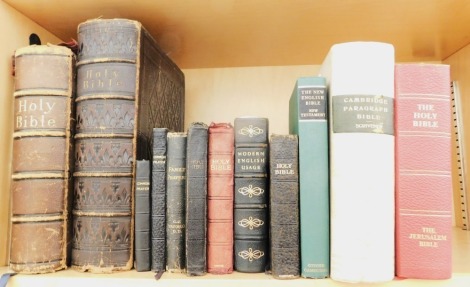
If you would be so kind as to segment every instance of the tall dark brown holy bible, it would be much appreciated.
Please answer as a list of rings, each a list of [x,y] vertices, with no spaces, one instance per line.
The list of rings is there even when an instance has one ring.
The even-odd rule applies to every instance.
[[[72,267],[81,271],[106,272],[131,269],[133,265],[133,230],[135,161],[142,159],[150,160],[152,131],[153,127],[165,127],[177,131],[183,131],[184,115],[184,76],[182,72],[160,48],[152,37],[139,22],[125,19],[95,19],[80,24],[78,28],[78,41],[79,49],[77,67],[77,132],[75,138],[75,156]]]
[[[46,273],[66,268],[68,257],[70,237],[69,229],[71,189],[71,175],[73,100],[75,93],[74,77],[75,65],[75,57],[69,48],[51,45],[38,46],[34,45],[18,49],[15,54],[14,130],[13,139],[12,182],[11,188],[12,199],[10,268],[17,272],[28,273]]]

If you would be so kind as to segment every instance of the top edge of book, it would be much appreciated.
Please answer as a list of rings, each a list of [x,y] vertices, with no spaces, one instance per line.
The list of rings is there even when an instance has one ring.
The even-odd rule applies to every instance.
[[[59,55],[70,56],[74,55],[74,54],[70,48],[63,46],[51,44],[47,44],[45,45],[31,45],[18,48],[15,52],[15,57],[17,57],[25,55],[43,55],[47,54],[54,55]]]
[[[92,25],[114,25],[112,26],[118,25],[122,25],[123,27],[128,26],[136,27],[137,28],[141,28],[142,26],[141,22],[135,20],[123,18],[108,18],[110,19],[102,18],[95,18],[93,19],[89,19],[83,22],[78,25],[78,30],[85,26]]]

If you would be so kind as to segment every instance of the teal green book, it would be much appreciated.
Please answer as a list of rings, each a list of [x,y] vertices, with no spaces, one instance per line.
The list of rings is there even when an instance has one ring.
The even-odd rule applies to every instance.
[[[322,77],[302,77],[297,79],[289,104],[289,133],[298,135],[299,141],[299,177],[300,199],[300,222],[301,276],[307,278],[329,278],[330,268],[329,258],[330,254],[329,221],[329,175],[328,130],[328,112],[326,79]]]

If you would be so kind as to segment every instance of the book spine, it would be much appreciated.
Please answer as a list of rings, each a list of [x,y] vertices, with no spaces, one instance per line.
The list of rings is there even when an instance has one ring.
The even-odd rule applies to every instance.
[[[16,50],[14,58],[15,64],[14,121],[12,173],[12,182],[11,186],[12,198],[10,268],[19,273],[46,273],[66,268],[69,258],[71,232],[69,223],[71,215],[71,174],[73,170],[71,165],[74,109],[73,101],[75,96],[75,56],[68,48],[56,46],[28,46]]]
[[[334,45],[328,54],[320,70],[320,75],[325,76],[329,87],[330,127],[329,148],[330,152],[331,248],[331,278],[338,281],[357,282],[380,282],[393,280],[395,274],[394,249],[394,132],[393,124],[394,98],[394,50],[391,44],[372,42],[351,42]]]
[[[135,263],[135,268],[138,272],[150,270],[150,195],[150,162],[147,160],[137,160],[136,165],[135,188]]]
[[[139,22],[125,19],[93,19],[80,24],[78,28],[77,101],[77,133],[75,140],[76,168],[74,186],[75,195],[73,229],[75,233],[72,254],[72,267],[81,271],[110,272],[131,269],[133,265],[134,243],[134,225],[135,163],[136,159],[150,160],[153,128],[162,126],[181,132],[184,120],[184,76],[181,71],[161,50],[153,39]]]
[[[208,207],[207,246],[207,267],[209,273],[218,274],[228,274],[233,272],[233,213],[234,171],[234,131],[233,126],[229,123],[213,123],[209,126],[208,151],[208,198],[207,203]]]
[[[123,20],[118,22],[98,21],[88,21],[78,25],[78,43],[81,48],[78,55],[77,72],[77,133],[75,137],[74,209],[73,227],[74,233],[72,255],[72,267],[80,271],[107,272],[132,269],[133,263],[133,250],[134,238],[132,214],[134,189],[133,176],[135,153],[136,101],[136,80],[140,75],[137,62],[139,51],[139,43],[140,27],[133,22]],[[126,38],[125,42],[116,39]]]
[[[270,142],[270,157],[269,161],[270,167],[270,237],[271,269],[273,277],[279,279],[292,279],[300,277],[299,211],[299,182],[298,149],[298,139],[297,135],[271,135]]]
[[[397,276],[407,278],[430,279],[447,279],[451,277],[452,271],[452,179],[451,156],[451,125],[450,70],[448,65],[424,64],[397,64],[396,69],[396,109],[395,119],[396,141],[396,258]]]
[[[330,258],[329,191],[328,126],[328,110],[326,80],[322,77],[301,77],[297,81],[290,99],[290,112],[289,119],[290,133],[298,135],[299,147],[300,220],[301,276],[307,278],[324,278],[329,277]]]
[[[264,272],[269,261],[268,258],[269,253],[268,234],[269,219],[268,212],[269,192],[268,169],[268,120],[265,118],[253,117],[241,117],[235,119],[235,162],[234,181],[235,185],[234,208],[234,266],[236,271],[251,273]]]
[[[185,243],[186,223],[185,219],[186,205],[186,165],[187,133],[183,132],[168,132],[167,137],[167,179],[166,202],[167,209],[166,212],[166,226],[167,242],[166,251],[167,255],[166,270],[170,272],[174,272],[181,273],[185,272],[186,265],[185,258]]]
[[[151,190],[152,188],[151,197],[151,270],[158,272],[165,271],[166,257],[166,175],[167,151],[167,136],[168,130],[165,128],[154,128],[153,133],[152,173]]]
[[[189,128],[187,135],[186,186],[186,273],[190,276],[199,276],[206,274],[206,241],[207,219],[207,159],[208,137],[208,126],[203,123],[192,123]]]

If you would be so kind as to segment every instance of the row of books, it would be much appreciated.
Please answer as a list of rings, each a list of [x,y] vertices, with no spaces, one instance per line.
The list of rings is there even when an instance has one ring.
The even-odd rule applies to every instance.
[[[46,273],[70,267],[81,271],[108,272],[131,269],[134,264],[134,185],[136,160],[149,159],[153,127],[164,126],[175,131],[182,131],[184,123],[184,74],[159,47],[140,22],[124,19],[94,19],[78,25],[78,43],[66,43],[62,45],[32,45],[16,49],[14,57],[15,90],[14,95],[14,122],[12,172],[12,204],[10,256],[10,268],[17,272],[28,273]]]
[[[301,266],[303,274],[312,271],[329,271],[330,278],[350,282],[377,282],[391,280],[396,276],[404,278],[447,279],[452,275],[452,243],[451,234],[452,222],[451,123],[450,74],[449,65],[409,63],[395,64],[394,49],[391,44],[372,42],[353,42],[333,45],[320,68],[320,77],[299,79],[290,102],[290,132],[299,135],[300,222]]]
[[[153,161],[137,161],[137,176],[142,173],[144,177],[136,177],[136,270],[141,271],[155,271],[184,272],[190,275],[202,275],[207,272],[215,274],[228,274],[234,271],[254,273],[266,271],[270,262],[272,275],[277,278],[299,278],[299,272],[298,159],[298,141],[296,135],[272,135],[268,144],[268,119],[256,117],[240,117],[235,119],[233,128],[231,123],[212,123],[209,127],[203,123],[193,123],[186,133],[169,132],[164,128],[154,128]]]
[[[193,207],[190,193],[203,188],[202,182],[197,189],[191,183],[190,171],[196,167],[207,171],[207,242],[200,242],[204,248],[183,240],[179,243],[186,251],[207,249],[209,273],[223,274],[232,272],[232,267],[241,272],[263,272],[269,264],[271,274],[276,278],[328,278],[349,282],[383,282],[395,278],[446,279],[451,276],[451,177],[450,154],[450,76],[448,65],[422,64],[395,64],[393,60],[393,46],[381,43],[347,43],[334,46],[324,64],[321,76],[298,78],[290,99],[290,135],[272,135],[268,143],[268,120],[261,118],[235,118],[235,137],[229,123],[211,125],[202,140],[188,141],[178,158],[182,159],[186,149],[188,155],[186,164],[180,163],[187,173],[186,184],[180,184],[180,202],[186,201],[186,210],[205,210],[204,200]],[[358,60],[371,75],[362,74],[352,81],[336,70],[347,70],[350,66],[336,60],[342,53]],[[363,90],[364,83],[348,91],[347,84],[370,80],[377,85],[375,93]],[[182,217],[176,221],[204,231],[204,214],[200,214],[199,226]],[[208,146],[208,154],[200,153],[204,140]],[[167,227],[167,251],[170,245],[171,229]],[[171,214],[171,200],[167,199],[167,214]],[[194,160],[191,150],[197,150],[200,157]],[[172,154],[168,152],[168,170]],[[167,197],[175,192],[167,188]],[[173,180],[169,171],[168,184]],[[343,90],[337,93],[336,84]],[[347,83],[337,82],[345,78]],[[225,132],[214,132],[222,128]],[[231,207],[233,194],[235,201]]]
[[[323,63],[319,76],[298,79],[290,101],[290,135],[272,135],[269,143],[268,118],[240,117],[233,123],[214,124],[194,123],[183,133],[184,97],[184,75],[159,48],[140,23],[122,19],[83,22],[78,28],[78,62],[70,49],[53,45],[24,47],[15,52],[15,118],[12,187],[12,225],[10,267],[18,272],[41,273],[71,267],[80,271],[111,272],[128,269],[182,272],[197,276],[205,273],[264,272],[268,265],[275,278],[332,278],[339,281],[372,282],[392,280],[394,276],[412,278],[449,278],[451,271],[450,79],[448,65],[395,64],[393,46],[385,43],[357,42],[334,45]]]

